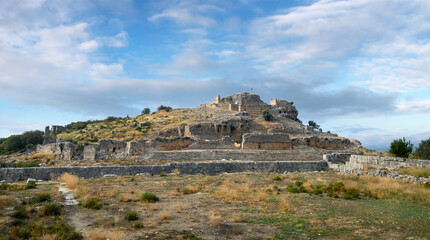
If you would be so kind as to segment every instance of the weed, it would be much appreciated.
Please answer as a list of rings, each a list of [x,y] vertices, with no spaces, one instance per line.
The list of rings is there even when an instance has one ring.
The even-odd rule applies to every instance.
[[[142,194],[141,199],[141,200],[145,202],[152,203],[159,201],[159,199],[155,194],[147,192],[146,192]]]
[[[143,228],[143,223],[141,222],[137,222],[133,224],[133,227],[136,228]]]
[[[418,178],[418,177],[422,177],[426,178],[430,177],[430,168],[420,167],[410,167],[408,168],[403,168],[399,170],[399,173],[405,175],[411,175]]]
[[[294,187],[292,184],[288,184],[286,190],[287,192],[294,193],[298,193],[300,192],[298,188]]]
[[[125,216],[125,220],[129,221],[133,221],[139,219],[137,212],[133,211],[128,211],[130,212],[127,212]]]
[[[19,205],[14,208],[14,212],[10,215],[14,218],[19,219],[24,219],[28,217],[26,207],[22,205]]]
[[[186,239],[189,240],[203,240],[203,239],[193,234],[191,235]]]
[[[42,208],[40,212],[41,215],[44,216],[56,216],[61,214],[61,207],[56,203],[46,203]]]
[[[276,181],[281,181],[282,179],[282,177],[278,175],[274,175],[276,176],[273,176],[273,180]]]
[[[171,214],[167,211],[164,210],[160,212],[159,215],[160,220],[165,221],[167,221],[171,216]]]
[[[101,209],[102,205],[102,200],[99,198],[91,198],[87,199],[83,205],[84,208],[87,208],[97,210]]]
[[[360,194],[359,190],[358,190],[354,188],[350,188],[352,189],[348,189],[344,192],[343,197],[343,199],[350,200],[359,198]]]
[[[182,189],[183,194],[192,194],[197,192],[198,190],[198,188],[194,186],[187,186],[186,188]]]
[[[31,181],[27,183],[24,187],[24,189],[34,189],[38,186],[36,186],[36,182],[33,182]]]
[[[48,194],[38,194],[40,195],[33,196],[29,201],[30,204],[34,204],[44,202],[51,201],[51,196]]]
[[[68,173],[63,173],[59,179],[62,183],[63,181],[69,189],[74,189],[78,186],[79,178],[75,175]]]
[[[29,239],[31,237],[31,233],[29,229],[26,227],[18,226],[16,226],[12,228],[10,232],[9,237],[13,239]]]

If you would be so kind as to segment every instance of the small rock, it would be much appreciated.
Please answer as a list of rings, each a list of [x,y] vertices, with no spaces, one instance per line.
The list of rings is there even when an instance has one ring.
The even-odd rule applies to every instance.
[[[114,178],[118,176],[115,174],[106,174],[102,177],[107,178]]]
[[[37,182],[37,180],[33,178],[28,178],[27,181],[27,183],[32,182]]]

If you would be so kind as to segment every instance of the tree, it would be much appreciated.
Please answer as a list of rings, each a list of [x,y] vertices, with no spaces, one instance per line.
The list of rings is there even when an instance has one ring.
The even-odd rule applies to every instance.
[[[144,108],[141,113],[143,115],[150,114],[151,110],[148,108]]]
[[[430,138],[427,140],[422,140],[418,147],[415,150],[413,154],[413,156],[418,158],[425,159],[430,159]]]
[[[262,115],[265,121],[271,121],[273,119],[273,115],[271,114],[269,109],[266,109],[262,111]]]
[[[172,107],[168,106],[160,105],[157,109],[158,111],[165,110],[166,112],[170,112],[172,109]]]
[[[403,139],[393,140],[392,144],[391,142],[389,153],[394,155],[397,157],[404,157],[404,158],[408,157],[411,153],[413,148],[413,144],[412,144],[403,137]]]
[[[319,129],[320,128],[320,124],[319,126],[315,121],[311,120],[309,120],[308,123],[308,125],[314,128],[315,129]]]

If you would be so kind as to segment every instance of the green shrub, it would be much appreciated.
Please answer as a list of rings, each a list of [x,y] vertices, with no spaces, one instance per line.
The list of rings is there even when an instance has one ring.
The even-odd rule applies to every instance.
[[[422,140],[418,147],[415,150],[413,154],[414,156],[415,157],[423,159],[430,159],[430,138],[427,140]]]
[[[14,218],[19,219],[24,219],[28,217],[26,209],[27,208],[23,205],[19,205],[14,208],[14,212],[10,215]]]
[[[99,198],[91,198],[87,199],[83,205],[84,208],[87,208],[97,210],[101,209],[102,205],[102,200]]]
[[[53,224],[48,227],[48,231],[50,234],[54,234],[56,235],[55,239],[74,240],[81,240],[83,239],[83,235],[82,234],[75,231],[67,224],[65,223],[56,223],[58,224]]]
[[[273,119],[273,115],[271,114],[269,109],[264,109],[262,112],[263,119],[266,121],[271,121]]]
[[[147,192],[146,192],[142,194],[141,199],[141,200],[145,202],[152,203],[159,201],[159,199],[155,194]]]
[[[29,201],[30,204],[40,203],[42,202],[51,201],[51,196],[48,194],[38,194],[40,195],[33,196]]]
[[[298,188],[294,187],[292,184],[288,184],[286,190],[287,192],[294,193],[298,193],[300,192]]]
[[[18,226],[14,226],[10,231],[10,232],[9,236],[13,239],[29,239],[31,237],[31,233],[27,227]]]
[[[133,227],[136,228],[143,228],[143,223],[141,222],[137,222],[133,224]]]
[[[125,220],[129,221],[133,221],[139,219],[137,212],[133,211],[128,211],[130,212],[127,212],[125,216]]]
[[[24,189],[33,189],[37,187],[36,184],[36,182],[31,182],[33,181],[29,182],[24,186]]]
[[[45,203],[41,210],[42,216],[57,216],[61,214],[61,206],[56,203]]]
[[[281,181],[282,179],[282,177],[278,175],[274,176],[273,175],[273,180],[277,181]]]
[[[402,157],[407,158],[411,153],[413,148],[413,144],[412,144],[404,138],[403,139],[393,140],[392,144],[391,142],[389,153],[392,154],[397,157]]]
[[[315,121],[311,120],[309,120],[308,123],[308,125],[314,128],[315,129],[319,129],[320,128],[320,124],[319,126]]]
[[[343,199],[350,200],[359,198],[360,194],[359,190],[352,188],[351,189],[347,189],[344,193],[343,195]]]
[[[321,184],[319,184],[319,186],[318,184],[312,192],[314,194],[319,195],[323,193],[325,188],[325,186]]]
[[[194,235],[193,233],[192,235],[191,235],[186,239],[189,240],[203,240],[203,239],[199,237]]]
[[[423,185],[427,188],[430,188],[430,182],[427,182]]]
[[[2,183],[0,186],[0,190],[9,190],[11,185],[10,184]]]

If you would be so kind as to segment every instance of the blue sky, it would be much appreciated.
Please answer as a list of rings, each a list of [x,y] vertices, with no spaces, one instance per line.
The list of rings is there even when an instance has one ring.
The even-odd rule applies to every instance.
[[[294,101],[299,111],[299,118],[305,122],[313,119],[325,130],[336,132],[341,136],[357,139],[369,148],[385,148],[393,139],[405,137],[415,143],[430,137],[430,7],[430,0],[357,0],[343,1],[325,0],[313,1],[277,0],[205,1],[192,0],[176,1],[116,1],[98,0],[56,1],[40,0],[18,1],[6,0],[0,3],[0,138],[53,124],[66,124],[73,121],[104,118],[108,116],[135,116],[145,107],[155,108],[161,104],[176,107],[194,107],[213,100],[217,94],[224,96],[246,91],[259,94],[265,102],[274,97]]]

